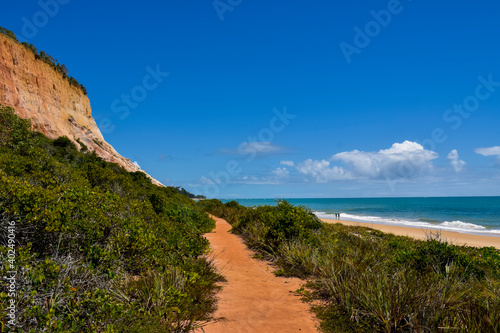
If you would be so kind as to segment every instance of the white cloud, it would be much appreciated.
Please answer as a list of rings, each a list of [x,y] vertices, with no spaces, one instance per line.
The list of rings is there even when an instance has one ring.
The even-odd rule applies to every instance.
[[[295,165],[293,161],[283,160],[285,161],[280,161],[280,162],[281,165],[285,165],[291,167],[293,167]]]
[[[282,151],[283,149],[282,147],[275,145],[273,145],[269,142],[243,142],[238,148],[238,152],[241,154],[251,154],[258,153],[256,154],[268,153],[272,153]]]
[[[272,185],[279,184],[286,180],[290,178],[290,173],[288,169],[279,167],[270,172],[270,174],[263,176],[252,176],[246,175],[241,178],[235,180],[232,182],[237,183],[255,185]]]
[[[244,177],[237,179],[235,179],[232,183],[238,184],[255,185],[274,185],[279,184],[279,181],[277,176],[266,176],[262,177],[252,176],[244,176]]]
[[[494,147],[483,148],[479,148],[475,149],[475,152],[478,154],[485,156],[498,156],[496,157],[500,158],[500,146],[492,146]]]
[[[330,162],[325,160],[318,161],[316,160],[308,159],[303,162],[299,163],[296,168],[299,172],[305,175],[310,176],[314,178],[316,182],[321,183],[327,182],[331,180],[350,179],[352,178],[351,174],[347,171],[341,167],[334,166],[330,168]]]
[[[278,168],[272,171],[272,172],[277,178],[281,179],[285,179],[289,178],[290,173],[289,172],[287,168]]]
[[[141,168],[138,162],[137,161],[133,161],[135,162],[132,162],[132,164],[139,168],[140,170]]]
[[[465,161],[459,159],[458,151],[455,149],[449,153],[447,157],[450,162],[451,165],[455,171],[457,173],[461,172],[466,163]]]
[[[213,154],[234,155],[250,156],[255,157],[258,155],[262,155],[279,154],[283,152],[285,148],[281,146],[272,144],[271,142],[259,142],[261,141],[247,142],[245,141],[238,146],[237,149],[230,149],[226,148],[220,149]]]
[[[188,186],[194,188],[199,188],[203,187],[207,185],[215,184],[215,182],[211,179],[208,178],[204,176],[202,176],[199,181],[200,182],[194,183],[189,183]]]
[[[394,143],[391,148],[381,150],[377,152],[365,152],[357,150],[335,154],[331,160],[340,160],[347,164],[352,166],[352,171],[354,175],[375,179],[382,179],[387,177],[394,178],[412,178],[431,170],[433,166],[431,161],[439,156],[437,153],[424,149],[422,145],[411,141],[405,141],[402,143]]]
[[[203,175],[200,179],[201,183],[204,184],[214,184],[214,181],[213,180],[208,178],[204,176]]]

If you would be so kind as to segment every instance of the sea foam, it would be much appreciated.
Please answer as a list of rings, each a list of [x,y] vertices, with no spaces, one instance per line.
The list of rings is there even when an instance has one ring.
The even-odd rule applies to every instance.
[[[461,221],[447,221],[440,223],[436,221],[438,223],[433,223],[414,220],[408,220],[365,215],[357,215],[346,213],[341,213],[340,219],[350,221],[368,223],[399,226],[444,230],[453,231],[464,233],[498,234],[500,234],[500,230],[495,230],[487,229],[486,227]],[[319,218],[330,219],[336,219],[334,213],[318,212],[314,212]]]

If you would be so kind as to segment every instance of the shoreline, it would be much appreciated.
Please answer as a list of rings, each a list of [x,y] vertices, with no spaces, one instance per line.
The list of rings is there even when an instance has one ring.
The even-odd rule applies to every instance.
[[[385,233],[390,233],[401,236],[406,236],[421,240],[425,240],[428,234],[439,232],[442,239],[456,245],[464,245],[476,247],[494,247],[500,250],[500,237],[482,235],[461,233],[459,232],[436,229],[431,229],[389,225],[341,220],[321,218],[321,221],[332,224],[338,223],[351,226],[361,226],[379,230]]]

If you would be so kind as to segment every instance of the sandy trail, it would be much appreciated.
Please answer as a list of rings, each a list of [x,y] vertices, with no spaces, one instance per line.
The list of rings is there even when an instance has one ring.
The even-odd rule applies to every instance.
[[[216,257],[215,264],[222,270],[222,274],[227,278],[227,282],[223,284],[223,288],[219,295],[218,309],[216,313],[217,318],[222,317],[226,319],[204,327],[205,333],[244,333],[317,332],[316,326],[317,322],[308,305],[300,300],[293,292],[304,283],[300,279],[277,277],[272,273],[273,269],[270,265],[263,261],[253,258],[254,253],[246,247],[239,237],[228,232],[232,228],[225,220],[213,217],[216,221],[216,229],[214,233],[210,233],[205,235],[210,242],[213,253]]]

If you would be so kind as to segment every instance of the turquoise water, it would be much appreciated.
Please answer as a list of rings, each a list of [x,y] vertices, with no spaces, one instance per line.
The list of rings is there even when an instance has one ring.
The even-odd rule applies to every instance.
[[[398,225],[422,228],[430,228],[455,231],[466,233],[488,234],[494,236],[500,236],[500,197],[436,197],[434,198],[387,198],[315,199],[286,199],[293,204],[307,206],[318,216],[322,218],[334,218],[334,213],[341,212],[341,219],[346,220],[379,224]],[[245,206],[274,205],[275,201],[271,199],[237,199],[239,203]]]

